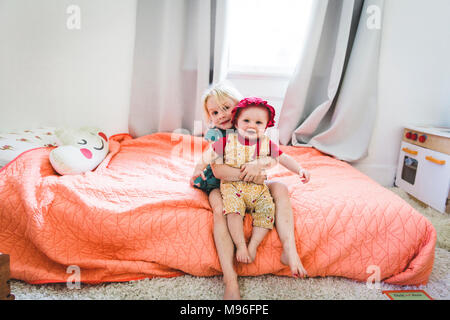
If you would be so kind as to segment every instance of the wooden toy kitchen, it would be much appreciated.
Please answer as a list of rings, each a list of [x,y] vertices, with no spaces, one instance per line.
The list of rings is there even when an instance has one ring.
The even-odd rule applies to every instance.
[[[395,184],[412,196],[417,199],[442,213],[450,213],[450,203],[449,199],[450,181],[450,128],[425,126],[405,126],[403,134],[398,162]]]

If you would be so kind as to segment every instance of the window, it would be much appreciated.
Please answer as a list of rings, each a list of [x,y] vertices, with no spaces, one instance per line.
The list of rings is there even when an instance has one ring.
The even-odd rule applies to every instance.
[[[304,42],[307,26],[311,11],[313,0],[228,0],[228,21],[227,26],[228,46],[228,72],[233,73],[290,75],[294,70]]]

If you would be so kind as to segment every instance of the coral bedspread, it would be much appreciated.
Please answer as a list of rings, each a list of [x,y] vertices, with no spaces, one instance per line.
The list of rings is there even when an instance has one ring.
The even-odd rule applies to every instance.
[[[11,255],[11,277],[33,283],[66,282],[72,275],[71,265],[80,267],[81,282],[92,283],[130,280],[157,276],[162,277],[178,276],[186,273],[199,276],[210,276],[222,274],[213,239],[213,217],[206,194],[189,186],[189,180],[195,162],[191,154],[200,155],[198,145],[206,147],[199,137],[158,133],[134,139],[127,135],[117,135],[110,138],[110,153],[95,171],[75,176],[60,176],[52,168],[48,158],[51,148],[38,148],[23,154],[0,171],[0,251]],[[379,266],[381,280],[391,284],[416,285],[427,283],[433,264],[436,233],[431,223],[400,198],[347,164],[324,155],[315,149],[281,146],[282,150],[293,156],[312,172],[309,184],[300,184],[299,178],[280,166],[272,169],[271,177],[288,185],[294,211],[296,240],[300,257],[310,276],[341,276],[365,282]],[[237,264],[238,274],[247,276],[264,274],[290,275],[289,268],[280,263],[282,248],[275,228],[260,245],[256,261],[251,264]],[[245,219],[245,231],[248,238],[251,231],[251,219],[248,215]]]

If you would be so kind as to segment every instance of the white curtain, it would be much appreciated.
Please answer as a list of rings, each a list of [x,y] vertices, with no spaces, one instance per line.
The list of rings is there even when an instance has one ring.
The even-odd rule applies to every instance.
[[[315,0],[313,7],[313,14],[309,24],[308,36],[298,64],[288,87],[280,114],[279,123],[279,136],[281,144],[310,145],[323,152],[345,161],[356,161],[366,156],[376,116],[378,67],[382,14],[385,0]]]
[[[198,125],[203,119],[203,113],[200,101],[202,94],[214,77],[212,72],[215,66],[220,67],[223,53],[223,43],[224,29],[222,25],[224,21],[222,0],[139,0],[137,5],[136,34],[129,120],[129,126],[130,134],[136,137],[156,132],[170,132],[181,129],[192,134],[200,134],[202,129]],[[216,78],[221,75],[219,69]]]
[[[227,73],[228,51],[228,43],[227,24],[229,23],[228,6],[228,0],[212,0],[213,14],[212,21],[213,35],[212,39],[213,43],[211,58],[213,62],[212,71],[213,75],[211,79],[213,84],[225,80]]]

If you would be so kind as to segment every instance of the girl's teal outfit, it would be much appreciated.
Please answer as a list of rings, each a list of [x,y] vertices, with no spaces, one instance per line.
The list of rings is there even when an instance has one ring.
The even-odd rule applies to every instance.
[[[209,194],[213,189],[220,188],[220,180],[215,177],[213,173],[212,169],[209,164],[204,171],[204,174],[207,180],[203,180],[201,176],[197,177],[194,182],[194,187],[202,190]],[[209,142],[215,142],[222,138],[226,136],[226,130],[220,129],[215,127],[208,130],[203,138]]]

